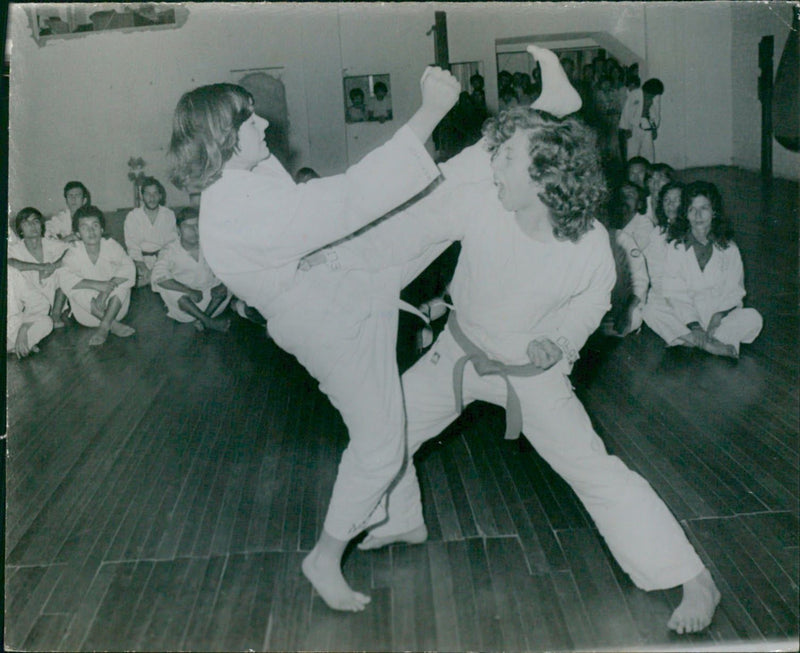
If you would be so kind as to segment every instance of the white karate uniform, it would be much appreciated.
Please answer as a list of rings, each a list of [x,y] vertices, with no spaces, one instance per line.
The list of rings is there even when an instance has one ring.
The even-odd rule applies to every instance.
[[[110,238],[102,238],[99,255],[96,263],[91,262],[83,242],[78,241],[66,252],[61,278],[61,286],[68,299],[75,319],[84,326],[97,327],[101,322],[91,311],[91,302],[98,294],[97,290],[73,288],[82,280],[106,281],[116,277],[123,277],[127,280],[116,287],[108,298],[117,297],[121,303],[121,308],[115,319],[120,320],[128,313],[131,289],[134,285],[136,272],[133,261],[116,241]]]
[[[360,228],[424,189],[440,174],[424,147],[406,126],[388,142],[343,174],[297,185],[272,156],[251,172],[230,169],[201,194],[200,217],[201,247],[212,270],[234,294],[258,310],[268,321],[269,333],[280,347],[293,354],[320,383],[320,388],[340,412],[351,439],[342,456],[325,523],[326,533],[345,541],[382,517],[380,506],[389,485],[405,459],[404,417],[396,353],[398,295],[407,271],[399,267],[386,267],[377,273],[342,270],[335,260],[307,271],[297,269],[301,257]]]
[[[30,252],[22,239],[8,245],[8,258],[31,263],[49,263],[57,261],[67,248],[66,244],[59,241],[42,238],[43,261],[38,261]],[[52,307],[54,301],[55,291],[59,286],[62,272],[62,268],[58,268],[52,275],[40,280],[40,274],[37,270],[20,271],[23,276],[33,285],[39,288]]]
[[[53,216],[45,222],[45,237],[52,239],[61,239],[73,233],[72,222],[72,216],[69,209],[64,209]]]
[[[679,585],[696,576],[704,567],[677,521],[645,480],[627,468],[621,460],[608,454],[573,390],[567,376],[579,350],[609,308],[609,296],[616,277],[606,230],[598,223],[577,242],[540,243],[526,237],[517,225],[513,216],[502,209],[491,181],[487,155],[481,162],[470,147],[463,156],[484,167],[483,182],[472,181],[448,190],[448,164],[457,168],[461,154],[442,166],[445,182],[408,212],[431,212],[429,228],[435,239],[446,229],[460,236],[462,250],[450,290],[460,326],[469,339],[495,360],[508,364],[526,364],[529,341],[546,336],[565,352],[561,361],[539,376],[509,378],[521,401],[524,433],[540,454],[571,485],[592,516],[618,562],[638,586],[648,590]],[[402,376],[410,455],[426,440],[442,432],[458,415],[454,402],[453,371],[456,360],[465,354],[447,328],[429,352]],[[389,520],[371,530],[375,536],[396,535],[423,525],[419,488],[412,463],[389,493]],[[481,378],[468,363],[463,380],[464,404],[479,399],[505,405],[506,385],[501,377],[488,375]],[[375,229],[402,229],[391,222],[407,218],[400,213]]]
[[[632,236],[623,230],[611,230],[609,234],[617,272],[617,282],[612,293],[612,306],[627,302],[628,298],[632,295],[639,299],[639,303],[632,312],[630,323],[628,327],[631,332],[639,329],[643,320],[643,310],[647,297],[650,282],[644,254]]]
[[[143,207],[135,208],[127,214],[124,223],[124,234],[125,246],[130,257],[135,261],[144,261],[148,269],[152,270],[157,258],[157,253],[167,244],[179,238],[174,211],[164,206],[160,206],[156,220],[151,222]]]
[[[722,249],[714,244],[711,257],[702,271],[693,249],[682,244],[669,244],[666,249],[663,285],[663,292],[666,300],[672,308],[682,327],[679,331],[665,332],[667,345],[678,345],[677,339],[689,333],[688,324],[696,321],[706,330],[714,313],[734,309],[724,317],[714,335],[722,343],[734,345],[738,353],[740,343],[750,343],[758,336],[763,325],[762,316],[753,308],[743,308],[742,301],[745,295],[743,267],[739,248],[731,241],[726,249]]]
[[[53,330],[53,322],[49,315],[51,306],[47,298],[36,285],[32,284],[19,270],[9,266],[7,282],[7,319],[6,324],[7,352],[14,351],[19,330],[23,324],[30,324],[27,334],[28,345],[32,347],[38,343]]]
[[[687,326],[679,320],[675,312],[664,296],[663,283],[665,262],[668,248],[667,235],[660,227],[655,227],[644,253],[650,280],[650,286],[643,312],[644,322],[658,335],[669,343],[675,344],[676,334],[688,334]]]
[[[651,104],[649,119],[642,116],[644,100],[642,88],[638,88],[629,92],[620,117],[619,129],[628,130],[632,133],[627,140],[627,159],[637,156],[641,156],[653,164],[655,160],[653,129],[657,129],[660,125],[661,118],[660,111],[660,96],[655,96]]]
[[[644,251],[648,246],[655,227],[651,217],[646,213],[636,213],[621,231],[631,236],[640,250]]]
[[[179,300],[186,293],[161,287],[158,282],[172,279],[203,293],[203,299],[196,305],[203,312],[211,301],[211,290],[221,283],[207,263],[201,250],[197,261],[177,240],[167,244],[160,251],[155,265],[152,270],[151,281],[151,288],[160,294],[166,306],[168,317],[184,323],[193,322],[196,318],[182,310],[179,305]],[[226,298],[215,311],[211,317],[216,317],[226,308],[231,298],[229,291]]]

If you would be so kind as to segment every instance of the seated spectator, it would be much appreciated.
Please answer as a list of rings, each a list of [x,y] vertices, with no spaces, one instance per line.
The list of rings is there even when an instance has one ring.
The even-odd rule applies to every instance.
[[[121,245],[111,238],[104,238],[105,216],[96,206],[88,205],[78,209],[73,217],[73,230],[79,235],[79,241],[69,248],[63,260],[64,265],[61,280],[62,288],[68,299],[75,319],[82,325],[96,328],[89,340],[89,346],[99,346],[106,342],[109,332],[121,338],[135,334],[135,329],[120,322],[129,309],[130,292],[135,282],[136,267]]]
[[[20,271],[13,267],[9,267],[7,285],[7,314],[6,324],[7,352],[13,353],[20,359],[39,350],[37,346],[39,342],[53,331],[53,322],[49,315],[50,305],[47,299],[36,286],[32,285]]]
[[[46,238],[63,240],[70,242],[77,240],[77,236],[72,230],[72,217],[79,207],[91,204],[91,196],[85,185],[78,181],[70,181],[65,185],[63,193],[66,203],[66,208],[46,221],[45,228],[45,234]]]
[[[199,213],[196,208],[188,207],[179,212],[177,219],[179,240],[167,244],[160,252],[152,273],[152,289],[160,294],[166,306],[168,317],[183,323],[194,323],[195,328],[200,331],[207,329],[223,332],[228,330],[231,321],[219,317],[231,299],[230,293],[214,274],[206,262],[200,249],[199,232]]]
[[[743,266],[739,250],[733,240],[733,230],[724,213],[720,193],[714,184],[699,181],[686,185],[682,210],[669,228],[663,280],[664,297],[679,319],[680,329],[664,334],[667,346],[680,345],[699,348],[716,355],[738,358],[740,343],[750,343],[759,335],[763,324],[761,315],[753,308],[743,308],[742,301],[745,295]]]
[[[647,209],[646,213],[655,227],[657,223],[655,212],[655,204],[659,197],[660,192],[663,186],[675,180],[675,174],[673,168],[665,163],[656,163],[649,166],[648,174],[646,178],[647,200]]]
[[[604,334],[622,337],[640,329],[643,320],[642,313],[646,299],[649,280],[644,256],[633,237],[623,229],[613,228],[608,230],[616,270],[616,280],[611,296],[611,308],[604,318],[601,327]],[[618,189],[610,204],[610,211],[614,223],[622,226],[629,224],[634,215],[643,202],[642,193],[634,184],[626,183]]]
[[[124,223],[124,239],[128,254],[135,264],[137,276],[136,283],[137,287],[150,285],[151,271],[156,262],[159,251],[167,244],[178,239],[174,212],[165,206],[166,192],[162,184],[155,177],[145,177],[141,182],[139,188],[142,206],[134,209],[127,214]]]
[[[634,213],[630,216],[627,212],[624,219],[628,221],[623,223],[621,228],[633,239],[639,249],[643,251],[648,245],[654,226],[647,214],[647,203],[646,192],[643,188],[632,182],[624,182],[620,188],[620,197],[634,208]]]
[[[625,169],[625,174],[626,180],[635,184],[641,188],[645,188],[650,168],[650,163],[645,158],[638,156],[628,159]]]
[[[655,206],[656,225],[644,254],[650,281],[650,286],[643,312],[643,320],[651,329],[665,340],[669,339],[671,334],[681,331],[684,327],[664,297],[663,290],[664,267],[668,248],[667,236],[670,226],[677,218],[683,199],[684,183],[674,181],[668,183],[661,188]]]
[[[8,245],[8,264],[17,270],[46,298],[54,328],[59,328],[65,326],[61,317],[65,304],[65,297],[59,286],[60,282],[60,275],[59,271],[63,264],[63,258],[68,245],[60,241],[43,238],[45,229],[43,215],[34,207],[26,207],[18,212],[14,221],[14,227],[19,239]]]

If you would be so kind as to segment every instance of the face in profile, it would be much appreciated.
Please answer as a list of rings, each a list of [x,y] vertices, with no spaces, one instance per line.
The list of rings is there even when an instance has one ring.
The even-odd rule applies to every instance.
[[[541,191],[541,186],[530,177],[529,168],[531,164],[529,149],[529,134],[527,130],[518,129],[512,136],[498,147],[492,159],[492,168],[494,182],[497,188],[498,197],[506,210],[516,212],[528,208],[536,202]]]

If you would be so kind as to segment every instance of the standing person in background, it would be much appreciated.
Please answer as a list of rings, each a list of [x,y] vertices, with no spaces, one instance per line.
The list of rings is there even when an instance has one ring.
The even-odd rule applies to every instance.
[[[647,80],[640,89],[636,88],[630,90],[620,118],[619,127],[626,143],[625,152],[625,158],[641,156],[651,163],[655,163],[655,152],[654,143],[657,137],[661,121],[660,100],[664,92],[664,85],[660,80],[653,78]]]
[[[175,215],[173,211],[165,206],[166,192],[160,181],[153,177],[145,177],[141,182],[139,188],[142,201],[142,206],[128,213],[124,222],[124,240],[129,255],[135,263],[137,274],[137,287],[150,285],[152,268],[155,264],[159,252],[165,245],[178,239]]]
[[[300,266],[301,258],[373,221],[426,188],[440,174],[424,146],[437,123],[455,104],[461,86],[449,73],[430,67],[421,78],[422,106],[392,139],[341,175],[295,184],[288,172],[271,156],[264,139],[267,122],[253,112],[253,99],[243,88],[229,84],[206,85],[183,95],[176,108],[170,150],[175,185],[190,191],[202,190],[200,213],[200,243],[210,267],[232,292],[266,317],[270,335],[279,346],[291,353],[316,378],[348,427],[350,441],[342,456],[322,534],[302,565],[303,572],[331,609],[362,611],[371,598],[350,588],[341,572],[341,559],[349,540],[384,517],[387,491],[405,460],[406,443],[402,394],[396,358],[399,293],[411,272],[399,267],[387,267],[379,273],[343,273],[334,259],[309,269]],[[433,259],[421,262],[417,274]]]

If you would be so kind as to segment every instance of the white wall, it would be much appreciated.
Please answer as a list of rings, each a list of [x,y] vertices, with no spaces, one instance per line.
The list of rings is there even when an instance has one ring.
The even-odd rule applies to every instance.
[[[754,59],[741,59],[740,42],[757,44],[762,22],[783,35],[789,29],[776,16],[791,16],[787,7],[758,10],[718,3],[445,3],[188,5],[190,12],[186,25],[176,30],[95,33],[36,45],[22,5],[11,7],[11,210],[32,204],[49,213],[63,206],[61,190],[68,179],[82,179],[91,189],[95,203],[107,210],[131,205],[132,194],[127,177],[127,159],[132,156],[144,156],[150,172],[166,181],[165,155],[175,103],[184,91],[205,83],[232,80],[231,69],[283,66],[296,166],[309,165],[325,176],[339,171],[388,136],[410,116],[419,101],[418,79],[425,65],[433,61],[433,37],[424,33],[434,24],[434,10],[447,11],[450,61],[483,61],[489,105],[496,102],[495,39],[604,31],[646,63],[645,75],[661,77],[667,88],[663,101],[663,124],[657,145],[660,158],[678,167],[733,163],[757,168],[758,108],[747,95]],[[345,126],[341,77],[368,73],[390,73],[395,121],[382,125],[373,123]],[[796,170],[796,155],[784,156],[776,143],[776,171]],[[186,202],[185,196],[167,183],[170,204]]]
[[[751,169],[761,169],[761,105],[758,99],[758,79],[760,72],[758,65],[758,48],[761,37],[769,35],[774,35],[774,72],[776,73],[792,21],[792,5],[788,3],[764,3],[734,3],[733,12],[732,89],[733,123],[733,165]],[[776,176],[794,179],[800,178],[800,154],[787,150],[773,139],[773,171]]]

